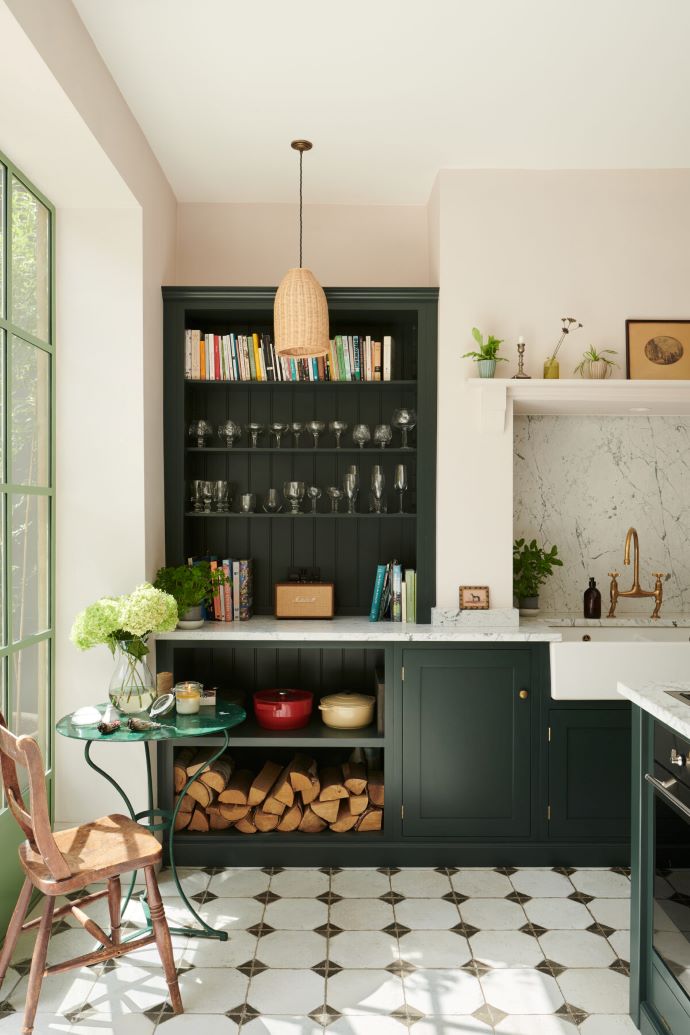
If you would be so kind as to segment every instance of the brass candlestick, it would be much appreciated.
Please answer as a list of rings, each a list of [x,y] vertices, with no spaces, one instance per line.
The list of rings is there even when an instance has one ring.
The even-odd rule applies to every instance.
[[[520,340],[517,344],[518,357],[518,370],[512,379],[531,379],[531,377],[524,372],[524,355],[526,346],[525,342]]]

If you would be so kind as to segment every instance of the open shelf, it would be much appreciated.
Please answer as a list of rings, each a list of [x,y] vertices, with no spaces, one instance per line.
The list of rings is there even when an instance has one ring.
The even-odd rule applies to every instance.
[[[324,747],[383,747],[385,741],[384,734],[378,732],[375,722],[363,729],[351,730],[335,729],[324,725],[318,713],[313,714],[308,726],[295,730],[267,730],[259,726],[254,716],[249,713],[245,722],[230,731],[230,753],[234,748],[245,747],[281,747],[288,748],[309,747],[313,748]],[[182,739],[175,740],[176,746],[195,746],[196,741],[191,737],[189,741]],[[224,740],[220,737],[203,738],[205,744],[222,744]]]
[[[328,512],[319,512],[315,514],[309,511],[302,511],[298,514],[284,513],[269,513],[258,511],[249,513],[235,512],[200,512],[185,512],[185,517],[191,518],[244,519],[253,519],[257,518],[270,519],[292,519],[296,520],[300,518],[359,519],[387,520],[392,519],[413,519],[417,517],[416,513],[407,512],[401,513],[397,512],[380,514],[372,513],[361,513],[349,514],[345,512],[332,513]]]
[[[375,389],[416,385],[416,379],[401,379],[386,381],[253,381],[211,380],[195,380],[187,378],[185,384],[210,388],[220,387],[272,389],[306,389],[329,390],[335,388],[349,388],[353,389],[366,388]]]
[[[362,449],[356,446],[351,446],[338,448],[334,447],[225,447],[187,447],[187,454],[206,454],[210,453],[233,454],[246,454],[271,455],[280,454],[323,455],[335,455],[347,453],[361,455],[376,453],[381,454],[401,454],[405,456],[413,455],[416,451],[414,447],[366,447]]]

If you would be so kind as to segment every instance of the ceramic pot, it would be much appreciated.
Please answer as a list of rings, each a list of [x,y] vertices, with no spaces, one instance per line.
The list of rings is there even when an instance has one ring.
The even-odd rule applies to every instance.
[[[203,627],[204,621],[202,605],[198,605],[187,610],[178,622],[177,628],[189,630]]]
[[[478,360],[477,365],[480,378],[494,378],[497,362],[496,360]]]
[[[605,379],[610,376],[611,370],[611,365],[602,360],[596,361],[589,360],[586,364],[585,368],[587,372],[586,374],[587,378],[594,379]]]
[[[340,692],[322,697],[319,706],[324,723],[331,727],[343,729],[355,729],[367,726],[373,721],[375,697],[353,692]]]
[[[523,598],[519,599],[519,612],[522,617],[533,617],[539,614],[539,599],[538,595],[533,597]]]
[[[269,689],[255,692],[253,696],[255,713],[258,724],[263,728],[271,730],[286,730],[302,728],[307,725],[311,716],[313,701],[313,694],[309,691],[298,689]]]

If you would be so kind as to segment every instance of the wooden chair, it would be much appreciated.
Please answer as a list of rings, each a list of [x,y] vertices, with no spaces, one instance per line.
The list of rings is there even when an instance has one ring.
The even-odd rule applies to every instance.
[[[9,807],[27,839],[19,848],[19,859],[26,875],[0,954],[0,987],[4,979],[20,932],[38,926],[29,976],[23,1027],[24,1035],[32,1033],[43,976],[116,958],[155,941],[160,955],[174,1012],[183,1012],[169,931],[155,873],[155,866],[161,855],[161,847],[153,834],[134,821],[121,815],[110,815],[68,830],[53,833],[50,823],[42,756],[37,742],[32,737],[12,735],[0,713],[0,770]],[[126,943],[120,941],[121,873],[144,869],[153,933]],[[52,921],[70,912],[103,947],[54,966],[45,967]],[[96,922],[84,913],[82,907],[104,896],[108,898],[111,932],[109,937]],[[107,881],[107,888],[55,909],[55,899],[100,881]],[[24,922],[34,888],[43,893],[45,900],[41,917],[29,922]],[[30,810],[25,806],[17,774],[17,762],[28,771]]]

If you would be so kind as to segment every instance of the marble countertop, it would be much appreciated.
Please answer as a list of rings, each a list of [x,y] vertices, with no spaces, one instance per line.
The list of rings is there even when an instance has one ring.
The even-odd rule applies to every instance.
[[[622,614],[611,619],[604,617],[597,619],[585,619],[580,614],[562,613],[542,613],[538,619],[527,619],[528,622],[537,621],[544,625],[554,628],[563,627],[595,627],[616,628],[638,627],[657,628],[690,628],[690,615],[676,614],[663,615],[658,619],[652,619],[648,615]]]
[[[647,683],[639,687],[634,687],[618,682],[618,693],[637,706],[648,712],[661,722],[681,735],[690,739],[690,705],[670,695],[667,691],[675,691],[690,693],[690,682]]]

